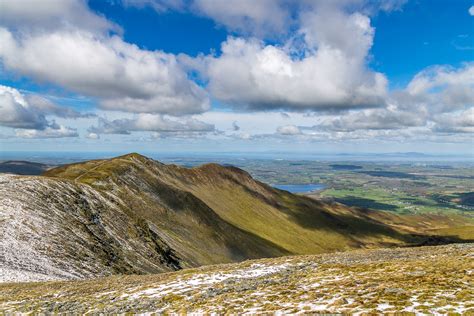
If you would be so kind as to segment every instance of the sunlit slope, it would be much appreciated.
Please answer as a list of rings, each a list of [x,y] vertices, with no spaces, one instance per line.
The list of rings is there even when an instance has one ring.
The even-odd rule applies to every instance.
[[[450,238],[440,237],[441,229],[457,227],[448,225],[433,225],[436,219],[405,217],[379,212],[351,208],[335,203],[327,203],[275,189],[255,180],[246,172],[237,168],[210,164],[194,168],[165,165],[137,154],[131,154],[115,158],[68,165],[46,171],[45,176],[24,176],[0,175],[0,249],[4,250],[0,259],[0,281],[17,281],[63,279],[77,279],[116,274],[144,274],[170,271],[210,264],[235,262],[249,259],[297,254],[311,254],[361,248],[401,245],[433,244],[459,241],[468,234],[456,234],[450,230],[445,232]],[[436,236],[420,235],[427,232]]]
[[[241,261],[245,259],[286,255],[288,251],[260,237],[236,227],[223,220],[203,202],[190,193],[162,182],[154,171],[160,164],[142,157],[130,156],[104,161],[94,161],[65,167],[48,172],[48,176],[24,176],[0,175],[0,184],[0,281],[18,281],[87,278],[115,274],[131,274],[156,273],[209,264]],[[63,173],[64,177],[53,176]]]
[[[182,188],[188,188],[193,194],[201,199],[225,220],[240,228],[253,233],[274,243],[295,254],[303,254],[341,250],[363,246],[370,246],[386,244],[394,244],[408,241],[405,236],[382,224],[366,218],[362,218],[356,213],[341,205],[336,204],[330,205],[308,198],[272,188],[251,178],[246,172],[232,167],[224,167],[214,164],[208,164],[197,168],[189,169],[176,167],[168,179]],[[183,183],[175,183],[179,173],[184,173],[187,180]]]
[[[414,239],[370,218],[364,216],[339,204],[327,204],[308,198],[272,188],[251,178],[249,174],[237,168],[210,164],[190,169],[173,165],[166,165],[136,154],[131,154],[109,160],[102,160],[66,166],[49,171],[45,175],[64,178],[88,184],[101,191],[113,191],[120,196],[132,213],[154,224],[172,244],[172,248],[202,259],[198,263],[227,259],[218,253],[213,254],[213,245],[209,244],[199,252],[195,247],[193,239],[204,239],[221,234],[216,230],[201,230],[193,236],[183,234],[180,227],[201,228],[203,223],[194,221],[196,214],[215,214],[212,218],[205,216],[199,216],[211,227],[222,224],[221,219],[234,228],[267,242],[275,250],[269,255],[277,255],[279,251],[294,254],[306,254],[349,249],[353,248],[408,243]],[[257,247],[252,247],[248,241],[238,243],[246,249],[248,244],[250,255],[265,256],[270,253],[258,254]],[[240,237],[234,236],[237,243]]]
[[[190,193],[163,181],[157,171],[166,166],[160,163],[135,154],[132,154],[108,160],[94,161],[66,166],[46,172],[46,176],[69,180],[78,183],[87,184],[102,194],[117,200],[121,208],[128,216],[149,227],[174,250],[177,256],[182,259],[189,266],[193,266],[221,262],[229,262],[265,256],[277,256],[289,253],[279,247],[259,237],[244,231],[222,220],[215,212],[199,199]]]

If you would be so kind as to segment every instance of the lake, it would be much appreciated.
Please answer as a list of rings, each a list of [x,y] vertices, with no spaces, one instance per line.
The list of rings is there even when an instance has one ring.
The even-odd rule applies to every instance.
[[[274,185],[274,187],[279,189],[288,191],[292,193],[305,193],[312,192],[324,189],[326,185],[322,184],[297,184],[285,185],[281,184],[283,185]]]

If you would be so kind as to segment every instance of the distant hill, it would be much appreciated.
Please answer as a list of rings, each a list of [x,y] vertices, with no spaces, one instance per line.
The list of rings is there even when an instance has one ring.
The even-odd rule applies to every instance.
[[[47,170],[53,166],[40,163],[25,161],[19,161],[11,160],[7,161],[0,162],[0,173],[6,173],[22,175],[40,175]]]
[[[91,161],[61,166],[47,171],[41,176],[0,175],[0,248],[6,250],[0,260],[0,281],[17,281],[86,278],[116,274],[138,274],[157,273],[210,264],[234,262],[263,257],[330,252],[360,248],[444,242],[449,241],[425,236],[413,236],[421,229],[406,224],[400,216],[349,208],[341,204],[327,203],[273,188],[255,180],[247,172],[234,167],[211,164],[190,168],[164,164],[137,154],[131,154],[111,159]],[[415,221],[427,225],[427,221]]]

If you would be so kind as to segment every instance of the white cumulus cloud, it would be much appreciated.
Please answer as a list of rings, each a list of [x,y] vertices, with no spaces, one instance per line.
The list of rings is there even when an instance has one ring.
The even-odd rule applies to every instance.
[[[443,114],[438,116],[433,119],[436,123],[433,129],[437,132],[446,133],[474,133],[474,106],[469,109],[464,111],[460,111],[455,113]]]
[[[29,104],[21,93],[16,89],[0,85],[0,125],[8,127],[17,128],[44,129],[48,124],[44,114],[40,112]]]
[[[269,45],[260,40],[230,37],[222,45],[222,56],[212,57],[207,60],[207,74],[209,81],[209,89],[212,95],[223,102],[245,109],[283,109],[304,111],[339,110],[384,106],[387,92],[387,79],[383,74],[373,71],[367,67],[367,57],[373,42],[374,30],[370,23],[370,17],[357,12],[350,14],[331,6],[301,14],[299,34],[303,37],[303,42],[291,40],[282,45]]]
[[[80,28],[95,32],[105,32],[112,30],[117,32],[121,31],[119,27],[105,18],[94,13],[89,9],[85,0],[23,0],[19,1],[13,0],[0,0],[0,18],[1,24],[9,28],[18,29],[23,31],[34,28],[50,31],[60,28],[73,29]]]
[[[74,137],[78,136],[77,131],[69,127],[57,124],[54,120],[48,120],[46,116],[53,116],[65,118],[77,118],[91,115],[84,115],[70,108],[58,106],[44,98],[35,95],[26,97],[16,89],[9,87],[0,85],[0,126],[3,126],[17,129],[15,132],[16,136],[24,138],[47,138]]]
[[[15,131],[15,136],[22,138],[55,138],[74,137],[78,137],[77,129],[75,129],[54,123],[41,130],[33,129],[19,129]]]
[[[141,50],[136,46],[125,42],[116,36],[101,38],[87,32],[58,32],[33,35],[15,35],[6,29],[0,27],[0,56],[6,68],[41,81],[52,82],[78,93],[99,98],[101,108],[134,112],[165,113],[178,115],[202,112],[209,108],[209,100],[206,92],[195,83],[189,80],[173,55],[157,51],[153,52]]]
[[[96,98],[103,109],[142,113],[156,113],[178,115],[197,113],[205,111],[210,107],[207,92],[193,81],[188,79],[187,73],[173,54],[142,49],[123,40],[116,25],[88,8],[86,1],[80,0],[37,0],[13,1],[0,0],[0,61],[7,71],[34,79],[39,82],[49,82],[83,95]]]
[[[95,134],[130,134],[131,132],[144,131],[149,131],[163,133],[192,132],[197,132],[204,133],[213,132],[215,129],[214,125],[210,124],[191,118],[184,120],[172,120],[161,115],[149,114],[140,114],[133,118],[126,118],[113,120],[111,121],[103,118],[99,118],[97,126],[90,127],[88,131]]]
[[[192,7],[199,13],[209,17],[218,23],[232,30],[242,32],[240,33],[254,34],[262,36],[266,35],[272,37],[272,34],[287,33],[290,20],[290,13],[288,8],[283,7],[279,1],[273,0],[228,0],[224,1],[206,0],[195,0]]]
[[[88,133],[86,136],[86,138],[90,139],[95,140],[100,138],[100,135],[96,133]]]
[[[297,135],[301,134],[301,132],[299,128],[297,126],[293,125],[284,125],[286,126],[281,126],[277,128],[277,133],[279,133],[281,135]]]
[[[467,63],[457,68],[445,66],[432,66],[420,72],[411,80],[406,89],[407,95],[400,103],[405,102],[412,107],[415,104],[427,106],[431,112],[435,113],[442,112],[451,112],[468,108],[474,106],[474,63]]]

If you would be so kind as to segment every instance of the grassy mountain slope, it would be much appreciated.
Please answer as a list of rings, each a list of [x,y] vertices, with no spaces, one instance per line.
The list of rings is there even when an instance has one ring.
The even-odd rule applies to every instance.
[[[83,278],[114,274],[147,273],[156,273],[207,264],[239,261],[251,258],[282,256],[289,252],[259,237],[235,227],[219,218],[209,207],[191,194],[166,185],[155,179],[152,172],[145,171],[141,174],[135,167],[126,170],[102,164],[110,169],[107,177],[96,187],[84,184],[80,180],[54,177],[28,177],[4,175],[0,179],[0,225],[1,233],[0,246],[3,255],[0,259],[1,281],[16,281]],[[139,164],[133,157],[117,161],[132,166]],[[117,163],[116,159],[109,161],[113,165]]]
[[[191,169],[173,167],[173,172],[161,175],[169,181],[174,181],[175,185],[188,190],[205,202],[225,220],[240,228],[249,231],[275,243],[294,254],[303,254],[343,250],[361,246],[395,244],[407,241],[405,237],[388,227],[370,219],[364,219],[344,206],[326,204],[303,196],[299,196],[270,187],[253,179],[245,172],[232,167],[222,167],[214,163]]]
[[[191,193],[164,181],[160,172],[166,165],[136,154],[131,154],[109,160],[92,161],[53,169],[47,172],[46,176],[70,180],[74,182],[88,184],[98,191],[108,195],[112,192],[121,201],[123,209],[132,217],[136,217],[150,226],[179,253],[180,257],[186,258],[191,266],[221,262],[228,262],[264,256],[276,256],[289,253],[279,247],[252,234],[237,228],[221,219],[213,210]]]
[[[118,187],[127,188],[122,194],[135,213],[151,221],[157,221],[156,202],[164,203],[171,209],[185,209],[177,215],[181,224],[186,224],[188,216],[196,212],[195,206],[203,203],[225,221],[242,230],[269,241],[291,254],[303,254],[342,250],[363,246],[394,244],[400,244],[410,241],[408,237],[377,221],[362,217],[356,212],[338,204],[326,204],[307,197],[294,195],[285,191],[278,190],[252,179],[250,175],[244,171],[233,167],[225,167],[215,164],[208,164],[194,168],[188,168],[172,165],[165,165],[136,154],[131,154],[110,160],[89,162],[57,168],[47,172],[46,176],[54,176],[89,184],[100,190],[107,190],[111,182],[117,183]],[[140,192],[128,192],[132,187],[141,187]],[[139,199],[139,205],[131,204]],[[134,181],[132,176],[140,175]],[[138,195],[140,199],[133,198]]]
[[[0,270],[3,281],[83,278],[115,274],[133,274],[165,272],[196,266],[294,254],[310,254],[344,250],[362,247],[377,247],[391,245],[404,245],[424,242],[426,237],[413,237],[407,230],[384,224],[387,218],[379,218],[371,213],[345,207],[339,204],[330,204],[272,188],[251,178],[246,172],[236,168],[210,164],[190,169],[172,165],[165,165],[137,154],[131,154],[111,159],[91,161],[63,166],[48,170],[42,177],[3,175],[0,179],[0,248],[6,250],[0,260]],[[398,219],[391,216],[393,223]]]
[[[352,251],[334,254],[284,257],[246,261],[241,263],[209,266],[156,275],[138,276],[116,276],[84,281],[8,284],[0,284],[0,311],[7,313],[49,313],[54,312],[79,314],[90,313],[94,314],[155,313],[189,313],[200,314],[213,313],[222,314],[226,313],[241,314],[245,313],[286,314],[300,312],[358,314],[459,314],[472,315],[474,311],[474,291],[472,258],[474,254],[474,244],[457,244],[457,245]]]

